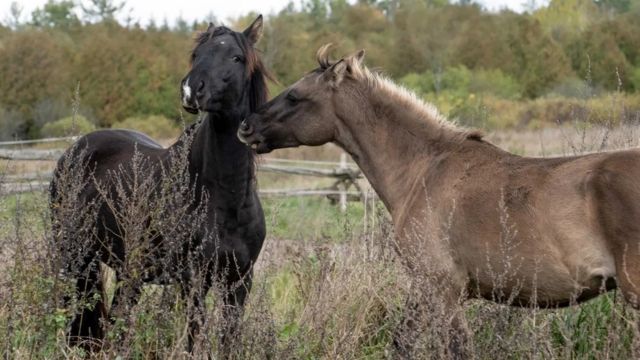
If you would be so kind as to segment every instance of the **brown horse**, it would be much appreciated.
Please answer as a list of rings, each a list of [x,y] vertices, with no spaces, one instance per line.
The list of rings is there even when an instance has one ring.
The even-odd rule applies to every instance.
[[[457,309],[457,300],[475,296],[519,306],[562,307],[592,298],[605,291],[618,287],[632,306],[639,307],[640,286],[640,151],[634,150],[555,158],[530,158],[509,153],[484,140],[478,132],[458,128],[440,115],[434,107],[419,100],[408,91],[362,65],[364,50],[335,62],[329,62],[326,45],[318,51],[319,66],[242,122],[238,136],[262,154],[278,148],[334,142],[352,155],[391,214],[394,224],[398,253],[410,268],[436,275],[444,285],[439,289],[451,310]],[[460,324],[459,311],[450,311],[452,324]],[[455,341],[451,341],[448,348],[456,354]],[[464,341],[464,331],[460,330],[458,340]]]

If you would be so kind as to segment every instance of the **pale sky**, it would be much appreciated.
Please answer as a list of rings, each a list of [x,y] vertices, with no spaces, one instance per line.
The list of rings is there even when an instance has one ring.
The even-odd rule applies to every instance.
[[[126,6],[118,18],[123,19],[130,15],[134,21],[138,20],[142,25],[146,25],[152,17],[159,24],[166,18],[171,24],[179,15],[189,22],[207,19],[209,14],[213,13],[221,21],[254,11],[266,16],[277,12],[286,6],[291,0],[189,0],[179,1],[157,0],[125,0]],[[477,0],[490,10],[498,10],[502,8],[509,8],[516,11],[521,11],[524,3],[528,0]],[[22,20],[28,20],[33,10],[45,4],[48,0],[17,0],[23,9]],[[11,0],[0,0],[0,21],[5,22],[9,14]],[[294,0],[293,3],[299,6],[301,0]],[[78,2],[87,3],[87,0],[74,0]],[[537,0],[538,5],[546,0]],[[116,4],[120,1],[115,0]]]

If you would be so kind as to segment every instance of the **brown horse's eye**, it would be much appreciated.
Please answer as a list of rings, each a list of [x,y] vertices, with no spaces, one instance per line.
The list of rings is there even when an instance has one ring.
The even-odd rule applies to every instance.
[[[296,104],[299,100],[292,92],[288,92],[286,96],[286,100],[293,104]]]
[[[232,61],[235,63],[242,62],[242,58],[239,56],[234,56],[233,58],[232,56]]]

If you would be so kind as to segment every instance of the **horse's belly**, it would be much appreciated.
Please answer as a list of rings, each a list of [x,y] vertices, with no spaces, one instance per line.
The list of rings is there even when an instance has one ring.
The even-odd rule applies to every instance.
[[[591,238],[569,239],[546,238],[528,242],[520,238],[512,248],[499,247],[490,249],[486,256],[477,256],[470,272],[471,284],[470,291],[476,295],[498,302],[521,306],[530,306],[535,305],[545,307],[565,306],[573,302],[585,300],[613,287],[613,279],[616,274],[613,256],[598,238],[591,234]]]
[[[615,261],[613,255],[606,246],[604,240],[593,233],[589,234],[585,234],[583,238],[570,238],[566,241],[571,243],[559,261],[563,261],[567,269],[566,277],[574,280],[578,289],[584,292],[592,292],[597,291],[602,288],[607,280],[615,278],[616,272]]]

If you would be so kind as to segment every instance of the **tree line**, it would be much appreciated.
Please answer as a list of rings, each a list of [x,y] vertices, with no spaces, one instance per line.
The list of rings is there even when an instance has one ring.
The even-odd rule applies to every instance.
[[[640,0],[552,0],[543,7],[530,6],[523,14],[507,10],[492,13],[470,0],[360,0],[354,3],[343,0],[304,0],[299,7],[291,3],[280,11],[267,17],[264,38],[259,44],[264,61],[280,83],[271,85],[274,93],[316,66],[314,56],[316,49],[326,42],[335,43],[337,56],[362,48],[367,49],[367,62],[428,98],[466,99],[477,94],[516,101],[554,96],[577,98],[609,92],[634,93],[640,91]],[[28,21],[21,21],[20,6],[13,2],[10,15],[0,26],[0,138],[38,137],[43,125],[69,116],[74,96],[80,95],[79,113],[97,125],[107,127],[131,117],[158,115],[171,119],[190,118],[181,112],[178,84],[188,67],[188,56],[194,34],[204,29],[215,13],[203,15],[203,20],[190,23],[178,18],[171,22],[141,24],[130,19],[118,22],[115,17],[124,7],[124,3],[111,0],[92,0],[89,6],[80,7],[72,0],[49,0],[45,5],[32,12]],[[232,20],[227,26],[241,28],[255,17],[253,13]]]

